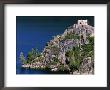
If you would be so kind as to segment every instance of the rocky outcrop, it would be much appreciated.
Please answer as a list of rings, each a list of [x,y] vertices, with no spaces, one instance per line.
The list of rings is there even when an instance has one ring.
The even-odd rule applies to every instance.
[[[73,72],[74,75],[78,75],[83,74],[83,75],[94,74],[94,61],[90,58],[92,57],[87,57],[86,59],[85,57],[79,68],[80,69]]]
[[[90,41],[93,39],[94,41],[94,38],[92,38],[92,39],[89,37],[94,37],[94,27],[88,25],[87,20],[78,20],[78,23],[71,26],[66,29],[63,34],[55,36],[54,37],[53,39],[49,41],[42,52],[42,56],[41,54],[42,60],[35,59],[34,62],[30,62],[30,65],[29,63],[22,65],[22,67],[27,68],[34,68],[36,69],[41,68],[45,69],[47,67],[52,71],[66,70],[70,71],[70,74],[93,74],[94,72],[94,58],[93,48],[91,49],[90,48],[94,46],[93,42]],[[86,50],[86,47],[91,50],[88,50],[87,49],[87,53],[83,50]],[[92,52],[92,54],[88,54],[91,52]],[[69,54],[66,53],[69,51]],[[73,64],[73,65],[71,64],[72,62]],[[86,56],[85,53],[87,54]],[[81,55],[83,55],[84,53],[84,56]],[[78,59],[79,61],[76,60]],[[89,48],[87,47],[91,47]]]

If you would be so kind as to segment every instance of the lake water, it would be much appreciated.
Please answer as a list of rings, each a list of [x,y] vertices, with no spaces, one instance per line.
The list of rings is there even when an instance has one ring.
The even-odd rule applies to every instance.
[[[67,27],[74,24],[75,23],[77,23],[77,20],[80,19],[89,19],[90,21],[93,20],[93,17],[79,17],[65,16],[61,17],[63,16],[58,17],[60,16],[53,16],[49,17],[51,16],[44,17],[46,16],[41,17],[43,16],[38,17],[40,16],[32,17],[34,16],[17,16],[16,19],[16,74],[46,74],[50,73],[47,71],[35,70],[29,69],[25,69],[21,68],[21,64],[19,58],[20,52],[23,52],[25,57],[26,57],[27,53],[33,48],[37,48],[41,53],[44,47],[45,47],[46,43],[47,42],[52,39],[52,36],[55,36],[59,34],[62,34]]]

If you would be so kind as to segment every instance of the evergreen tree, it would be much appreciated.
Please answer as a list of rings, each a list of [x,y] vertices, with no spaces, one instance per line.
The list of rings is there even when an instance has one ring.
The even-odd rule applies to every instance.
[[[20,55],[20,57],[19,57],[22,64],[25,64],[26,60],[25,62],[25,58],[23,52],[21,52]]]

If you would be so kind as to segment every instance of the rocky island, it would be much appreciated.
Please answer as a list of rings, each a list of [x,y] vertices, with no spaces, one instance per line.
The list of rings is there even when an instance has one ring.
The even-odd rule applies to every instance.
[[[68,72],[68,74],[79,75],[83,75],[94,74],[94,27],[90,25],[89,25],[87,20],[78,20],[77,24],[74,24],[70,26],[65,29],[64,33],[61,34],[56,36],[53,36],[53,39],[47,42],[42,52],[38,52],[38,50],[36,49],[32,49],[28,54],[26,58],[21,51],[20,55],[20,60],[22,64],[21,67],[23,68],[41,70],[47,70],[53,72]]]

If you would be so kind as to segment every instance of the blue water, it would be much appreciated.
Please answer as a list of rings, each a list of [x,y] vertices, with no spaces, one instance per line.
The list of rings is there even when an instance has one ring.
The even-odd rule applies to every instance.
[[[77,20],[80,19],[89,19],[90,22],[94,22],[92,21],[94,17],[90,16],[92,17],[80,17],[64,16],[66,17],[59,16],[61,17],[57,16],[58,17],[50,16],[33,16],[35,17],[31,16],[17,16],[16,19],[16,74],[45,74],[49,73],[47,71],[35,70],[29,69],[25,69],[21,68],[21,64],[19,58],[20,52],[23,52],[25,57],[26,57],[27,53],[33,48],[37,48],[41,53],[44,47],[45,47],[46,43],[47,42],[53,38],[51,37],[59,34],[62,34],[66,28],[67,27],[74,24],[75,23],[77,23]]]

